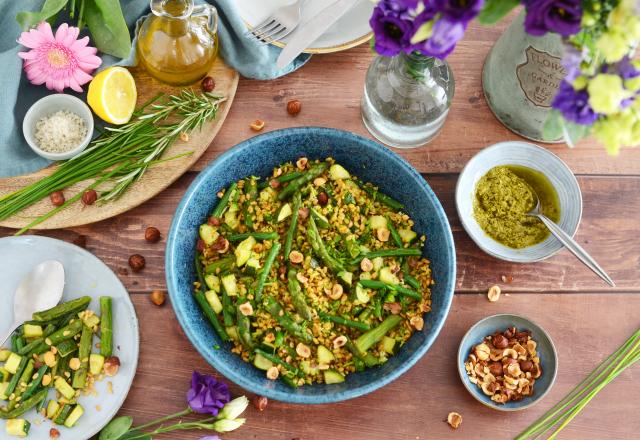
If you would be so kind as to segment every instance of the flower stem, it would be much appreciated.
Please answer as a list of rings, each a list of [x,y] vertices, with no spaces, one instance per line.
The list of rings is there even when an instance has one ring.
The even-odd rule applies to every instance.
[[[141,432],[138,434],[127,436],[127,440],[134,440],[141,439],[146,437],[178,430],[205,429],[213,429],[212,425],[207,425],[206,423],[215,421],[215,417],[211,417],[202,420],[182,423],[182,421],[165,427],[161,426],[150,432]],[[151,426],[156,424],[164,419],[167,420],[171,418],[178,417],[182,413],[176,413],[176,414],[160,419],[154,421],[147,424],[136,427],[132,427],[129,432],[134,431],[138,431],[143,428]],[[190,408],[184,411],[187,414],[192,412]]]
[[[188,406],[186,409],[179,412],[162,417],[151,421],[145,424],[137,426],[131,428],[131,430],[139,430],[147,428],[151,426],[157,425],[166,421],[176,418],[185,416],[190,414],[194,411]]]

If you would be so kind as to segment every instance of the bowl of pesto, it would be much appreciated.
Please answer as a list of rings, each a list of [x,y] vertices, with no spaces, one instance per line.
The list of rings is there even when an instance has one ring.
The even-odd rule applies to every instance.
[[[536,198],[540,200],[541,211],[572,236],[577,230],[582,214],[582,196],[578,182],[568,166],[557,156],[546,149],[530,143],[515,141],[507,141],[485,148],[470,160],[459,177],[456,189],[456,204],[459,217],[464,228],[475,243],[485,252],[499,259],[523,263],[539,261],[550,257],[563,248],[562,244],[552,236],[540,220],[525,214],[535,206]]]

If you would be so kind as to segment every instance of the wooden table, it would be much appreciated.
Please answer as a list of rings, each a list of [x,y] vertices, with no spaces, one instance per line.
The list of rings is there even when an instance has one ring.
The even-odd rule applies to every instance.
[[[493,29],[473,25],[450,60],[456,79],[456,94],[449,118],[441,135],[427,147],[402,153],[424,176],[439,197],[450,219],[458,252],[456,295],[444,329],[426,356],[402,378],[367,396],[334,405],[308,406],[292,405],[271,401],[262,414],[250,406],[245,427],[223,437],[227,439],[381,439],[510,439],[566,394],[608,354],[612,352],[640,325],[640,217],[640,149],[623,151],[618,157],[608,157],[601,146],[585,141],[572,151],[564,145],[548,145],[549,149],[563,158],[577,175],[584,197],[584,216],[576,238],[593,255],[617,282],[617,288],[610,289],[566,251],[542,263],[522,265],[512,264],[489,257],[474,245],[462,228],[454,207],[454,188],[458,174],[466,162],[483,147],[508,139],[520,139],[497,122],[484,101],[480,78],[482,61],[505,25]],[[248,124],[257,117],[266,121],[266,130],[295,126],[318,125],[339,128],[368,136],[361,122],[359,104],[362,92],[364,75],[372,56],[367,44],[345,52],[314,56],[304,69],[276,81],[241,80],[235,101],[224,127],[201,160],[187,174],[153,200],[119,217],[89,226],[39,233],[69,241],[86,241],[86,247],[113,269],[130,291],[141,325],[141,347],[138,373],[121,413],[132,415],[138,424],[183,408],[191,370],[214,372],[191,346],[180,327],[170,306],[156,307],[147,298],[152,289],[166,289],[164,275],[164,242],[149,245],[143,237],[146,226],[156,226],[166,235],[174,211],[182,194],[198,173],[221,152],[254,134]],[[549,331],[559,351],[559,371],[555,387],[542,403],[526,411],[506,414],[486,408],[472,398],[463,387],[457,374],[455,356],[461,337],[472,324],[483,317],[500,312],[514,312],[528,316]],[[638,439],[640,419],[637,415],[640,387],[638,367],[626,372],[603,391],[559,437],[569,439]],[[138,252],[146,257],[147,268],[135,275],[127,270],[127,256]],[[463,414],[463,425],[455,432],[443,421],[451,410]],[[287,99],[298,98],[304,106],[298,117],[291,117],[284,111]],[[499,284],[505,293],[497,303],[488,302],[485,291],[493,284]],[[199,439],[201,432],[180,432],[162,437],[169,439]],[[512,283],[502,283],[501,275],[513,276]],[[0,228],[0,236],[10,235],[13,231]],[[234,385],[232,389],[237,396],[244,391]]]

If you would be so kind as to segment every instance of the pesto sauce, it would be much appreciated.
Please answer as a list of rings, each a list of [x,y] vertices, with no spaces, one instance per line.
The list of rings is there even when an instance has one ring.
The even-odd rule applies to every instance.
[[[560,206],[558,197],[554,187],[545,175],[540,172],[527,167],[516,165],[505,165],[495,167],[488,171],[477,183],[474,194],[473,207],[473,214],[480,227],[492,238],[508,247],[519,249],[537,244],[545,240],[549,235],[549,231],[539,219],[525,215],[534,208],[535,197],[531,190],[535,191],[540,200],[542,213],[557,223],[560,218]]]

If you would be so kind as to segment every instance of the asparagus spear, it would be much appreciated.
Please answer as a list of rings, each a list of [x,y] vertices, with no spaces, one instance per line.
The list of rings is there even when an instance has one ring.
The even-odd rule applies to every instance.
[[[357,180],[356,182],[360,188],[372,197],[374,201],[378,201],[397,211],[401,210],[405,207],[403,204],[388,196],[380,192],[376,189]]]
[[[212,263],[206,266],[204,270],[206,274],[214,274],[231,270],[236,259],[232,256],[229,256],[215,261]]]
[[[108,296],[100,296],[101,320],[100,328],[101,330],[100,351],[102,356],[107,357],[112,355],[113,336],[112,335],[112,298]]]
[[[228,240],[232,242],[241,241],[249,237],[253,237],[257,240],[276,240],[279,236],[277,232],[248,232],[246,233],[242,233],[232,234],[227,237]]]
[[[201,287],[195,293],[195,298],[203,312],[222,341],[225,342],[229,341],[229,336],[226,331],[220,323],[216,314],[207,300],[204,291],[206,285],[204,279],[202,272],[202,266],[198,253],[196,253],[194,262],[196,269],[197,277]]]
[[[330,315],[323,312],[319,312],[319,317],[324,320],[334,322],[334,323],[354,328],[364,331],[370,330],[370,326],[366,323],[348,319],[338,316]]]
[[[298,178],[305,174],[301,171],[295,171],[276,177],[273,179],[267,179],[259,184],[258,185],[258,189],[263,189],[269,186],[270,180],[274,180],[280,183],[284,183],[289,182]]]
[[[18,354],[23,355],[30,354],[44,342],[45,338],[54,332],[57,327],[53,324],[48,324],[43,331],[43,336],[35,339],[26,345],[18,351]]]
[[[268,254],[263,267],[258,276],[257,284],[254,296],[256,302],[260,301],[266,280],[271,270],[271,269],[281,247],[280,243],[276,241],[273,243],[271,248]]]
[[[41,384],[43,376],[47,373],[49,367],[46,365],[42,365],[38,370],[30,383],[22,395],[22,400],[27,399],[32,396]]]
[[[394,241],[399,248],[403,248],[403,243],[401,238],[398,232],[390,218],[391,217],[387,214],[386,213],[385,217],[387,221],[387,226]]]
[[[252,177],[248,179],[245,185],[245,191],[246,199],[243,208],[243,212],[244,222],[247,227],[251,229],[253,228],[254,221],[253,220],[253,215],[247,210],[251,202],[256,199],[258,195],[256,177]]]
[[[223,196],[219,201],[212,213],[211,216],[217,218],[221,217],[228,204],[231,197],[234,196],[237,189],[237,183],[235,182],[228,187]]]
[[[297,273],[295,270],[291,269],[288,273],[288,288],[292,299],[292,303],[296,311],[303,319],[307,320],[311,320],[313,317],[310,309],[306,302],[304,293],[303,293],[299,282],[296,277]]]
[[[261,349],[257,348],[255,350],[255,354],[259,354],[266,359],[276,364],[282,365],[286,369],[294,375],[298,375],[300,371],[295,367],[286,362],[276,355],[267,352]]]
[[[252,338],[251,331],[251,322],[249,316],[245,316],[240,309],[240,305],[245,301],[238,300],[238,304],[237,306],[236,313],[238,333],[241,343],[248,349],[253,349],[254,345]]]
[[[294,194],[293,199],[293,203],[291,220],[289,228],[285,239],[284,250],[284,255],[285,259],[287,259],[292,250],[292,246],[295,235],[297,229],[297,225],[300,207],[302,202],[300,193],[299,191]]]
[[[72,313],[75,314],[86,309],[91,301],[91,297],[87,296],[85,296],[66,302],[47,310],[34,313],[32,317],[34,321],[48,321],[56,319]]]
[[[285,330],[292,335],[310,344],[313,340],[313,336],[304,328],[292,320],[290,316],[286,313],[284,311],[282,307],[276,300],[271,297],[266,297],[266,306],[268,311]]]
[[[26,412],[35,406],[48,396],[47,395],[49,390],[45,388],[24,401],[16,408],[10,411],[0,411],[0,419],[13,419],[18,417]]]
[[[91,350],[93,333],[89,327],[85,326],[83,328],[79,346],[79,351],[80,367],[75,371],[72,383],[73,388],[80,389],[85,388],[86,380],[89,364],[89,357]],[[109,297],[101,297],[104,298],[111,298]],[[101,350],[102,348],[102,342],[101,344]]]
[[[376,327],[375,327],[358,337],[355,343],[356,347],[362,352],[365,352],[375,344],[381,340],[386,334],[400,323],[402,319],[399,315],[390,315],[381,323]]]
[[[21,359],[16,372],[9,383],[8,387],[5,391],[5,396],[10,396],[13,394],[18,392],[20,388],[18,385],[22,383],[25,379],[23,379],[24,373],[29,373],[26,375],[26,380],[28,381],[31,374],[32,374],[34,366],[34,361],[25,356],[24,355]],[[10,404],[15,405],[15,400],[12,400]]]
[[[378,257],[394,257],[417,256],[421,256],[423,252],[419,249],[415,248],[395,248],[393,249],[384,249],[373,251],[360,255],[351,261],[353,264],[359,264],[362,259],[366,257],[372,259]]]
[[[278,195],[278,199],[282,201],[293,195],[296,191],[317,177],[321,174],[327,170],[328,164],[327,162],[323,162],[312,166],[301,176],[296,179],[291,181]]]
[[[344,266],[337,260],[329,254],[322,240],[313,217],[309,217],[308,221],[307,234],[308,239],[314,252],[332,272],[336,274],[345,270]]]

